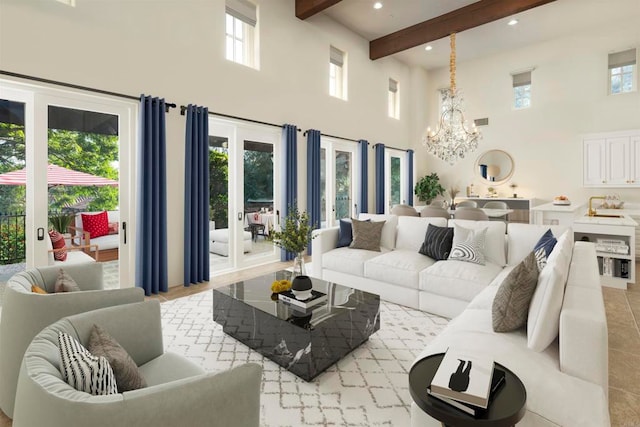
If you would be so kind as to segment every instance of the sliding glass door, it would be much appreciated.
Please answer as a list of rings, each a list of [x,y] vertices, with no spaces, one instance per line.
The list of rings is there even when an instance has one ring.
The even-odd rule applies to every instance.
[[[406,199],[408,192],[407,159],[406,161],[407,153],[404,151],[386,148],[385,153],[385,175],[386,179],[385,186],[385,199],[386,213],[390,212],[393,206],[407,203]]]
[[[210,211],[210,258],[212,275],[249,266],[273,261],[279,259],[279,251],[268,239],[269,231],[279,223],[280,211],[279,173],[280,169],[280,129],[263,126],[257,126],[211,118],[210,123],[210,168],[211,172]],[[212,155],[218,160],[212,162]]]
[[[321,227],[331,227],[337,225],[340,219],[355,216],[355,207],[356,169],[356,144],[340,141],[330,138],[322,137],[321,144]]]

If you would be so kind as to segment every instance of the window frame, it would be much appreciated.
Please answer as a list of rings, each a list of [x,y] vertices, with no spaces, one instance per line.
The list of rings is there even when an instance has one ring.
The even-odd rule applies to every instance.
[[[396,80],[389,78],[388,95],[388,110],[387,112],[389,117],[398,120],[400,119],[400,83]]]
[[[515,110],[521,110],[531,108],[532,104],[532,73],[533,69],[511,73],[512,79],[512,108]],[[519,101],[523,101],[521,105],[517,105]]]
[[[399,193],[400,197],[399,204],[407,204],[406,196],[408,192],[407,155],[405,150],[400,150],[389,148],[385,148],[385,155],[385,212],[390,213],[393,207],[393,203],[391,199],[392,180],[391,179],[391,161],[392,157],[400,159],[400,186]]]
[[[227,1],[225,13],[225,58],[229,61],[255,69],[259,69],[258,64],[258,22],[257,7],[251,3],[245,0],[234,0],[231,2]],[[240,52],[237,49],[241,43]]]
[[[342,100],[347,100],[347,53],[333,46],[330,46],[329,61],[329,95]]]

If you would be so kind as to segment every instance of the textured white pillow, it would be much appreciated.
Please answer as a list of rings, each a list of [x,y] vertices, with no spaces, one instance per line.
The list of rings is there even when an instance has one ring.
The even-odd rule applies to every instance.
[[[380,244],[381,247],[391,250],[395,249],[396,231],[398,223],[398,217],[394,215],[373,214],[361,213],[358,219],[362,221],[363,220],[369,219],[373,222],[386,221],[382,229]]]
[[[480,221],[453,219],[449,221],[449,226],[461,226],[467,229],[477,230],[485,228],[487,229],[484,248],[484,253],[486,260],[499,266],[506,266],[506,238],[505,240],[506,227],[505,223],[501,221]],[[454,245],[456,244],[455,233],[454,234]]]
[[[530,304],[527,325],[528,348],[539,352],[544,351],[558,336],[560,315],[573,247],[573,232],[569,229],[560,236],[556,245],[547,260],[547,265],[540,273],[537,286]]]
[[[91,354],[84,346],[71,336],[63,332],[59,332],[58,337],[58,341],[61,359],[61,371],[66,382],[77,390],[94,395],[108,395],[117,393],[117,386],[115,377],[111,367],[107,359],[103,356],[97,357]]]

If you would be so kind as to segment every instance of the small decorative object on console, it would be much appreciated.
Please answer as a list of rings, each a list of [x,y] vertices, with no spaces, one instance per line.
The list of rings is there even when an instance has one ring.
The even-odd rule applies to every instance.
[[[554,197],[553,204],[556,205],[570,205],[571,203],[569,199],[566,195],[562,195]]]

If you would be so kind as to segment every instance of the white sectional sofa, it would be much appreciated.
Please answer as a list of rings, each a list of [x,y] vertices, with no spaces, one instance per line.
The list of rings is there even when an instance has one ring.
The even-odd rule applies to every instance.
[[[371,215],[361,215],[360,219],[385,220],[380,252],[346,248],[337,248],[338,228],[317,230],[313,245],[312,275],[378,294],[382,299],[448,317],[453,319],[442,333],[427,346],[417,360],[432,354],[444,352],[449,348],[489,357],[509,368],[523,381],[527,390],[527,411],[519,426],[609,426],[608,401],[608,334],[595,250],[591,243],[573,241],[573,233],[565,227],[522,224],[507,224],[501,222],[448,220],[441,218],[424,218]],[[540,274],[539,283],[531,303],[528,328],[504,333],[493,332],[492,311],[493,300],[503,280],[515,266],[531,252],[540,238],[550,228],[556,237],[566,234],[559,239],[558,250],[549,257],[549,263]],[[418,253],[429,223],[439,226],[458,224],[467,228],[487,228],[485,251],[487,261],[485,266],[459,261],[435,261]],[[441,425],[414,404],[412,408],[412,427]],[[540,285],[543,276],[560,284],[551,290]],[[543,328],[535,317],[545,321]]]

